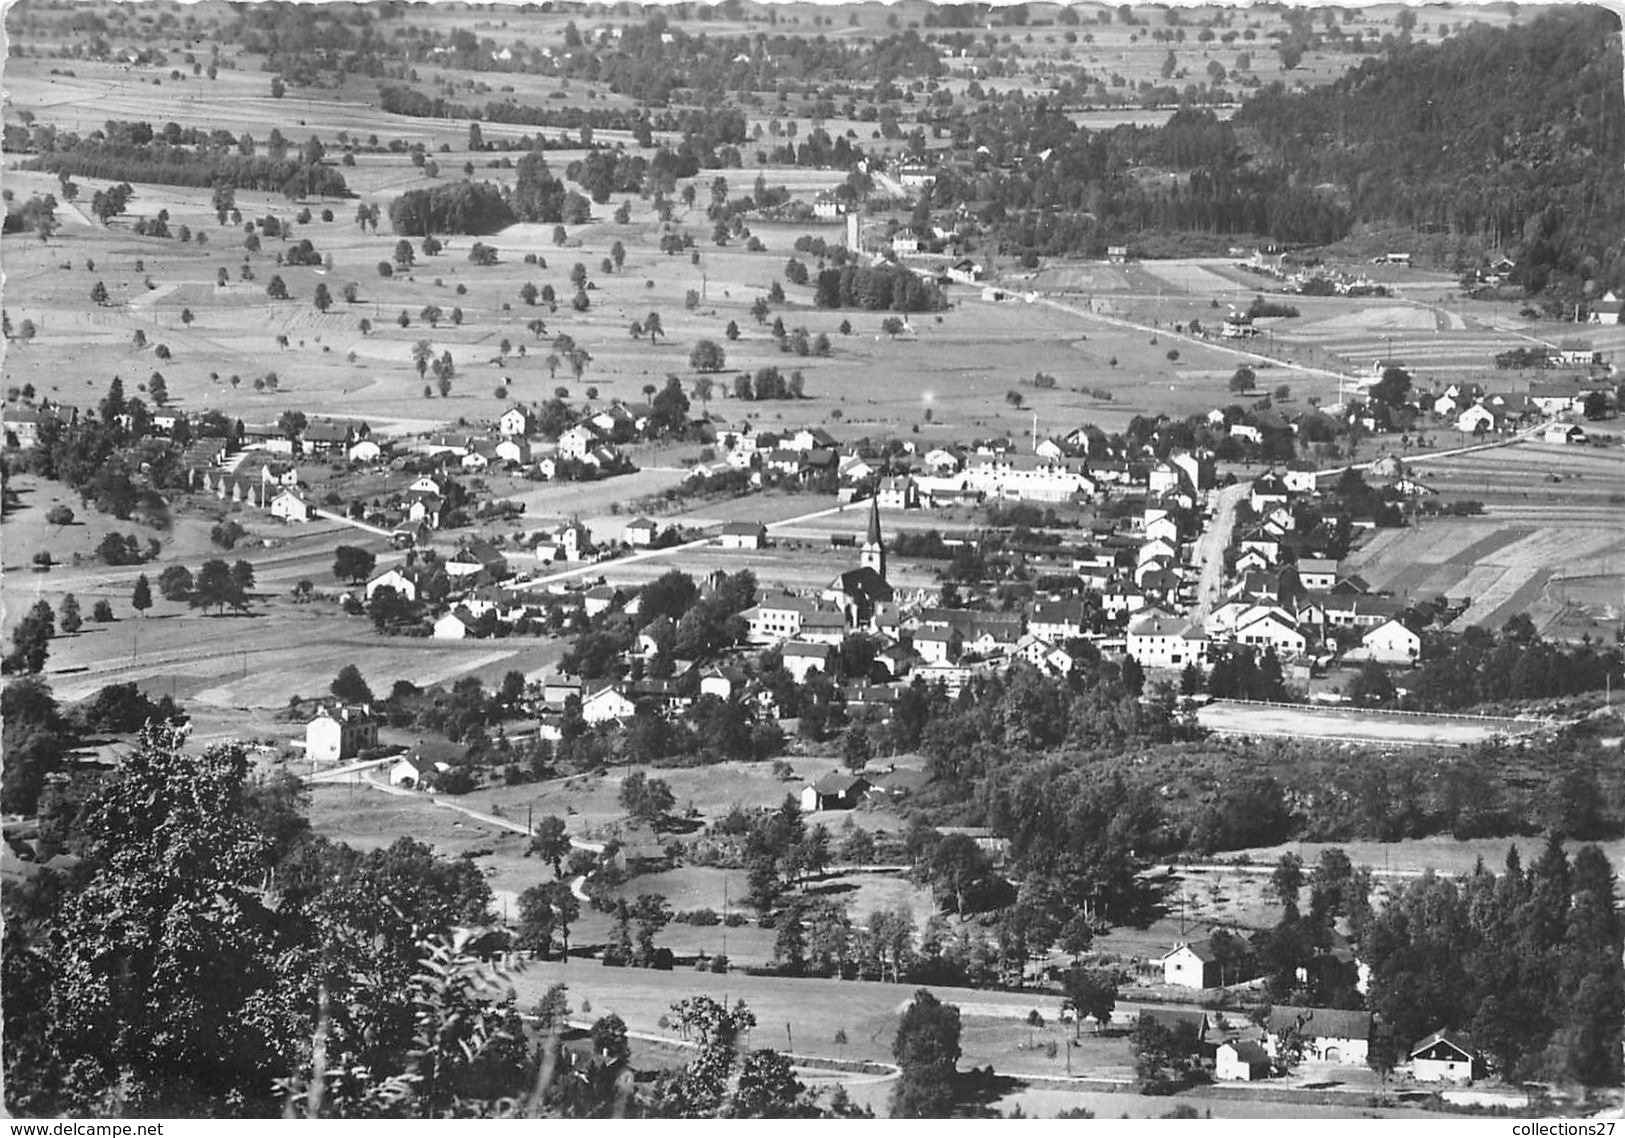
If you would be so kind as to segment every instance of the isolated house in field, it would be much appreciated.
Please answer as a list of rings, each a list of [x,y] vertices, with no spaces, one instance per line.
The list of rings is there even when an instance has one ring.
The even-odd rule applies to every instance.
[[[1409,1053],[1412,1077],[1421,1082],[1435,1082],[1472,1083],[1479,1072],[1481,1061],[1477,1052],[1463,1036],[1447,1030],[1440,1030],[1431,1034],[1412,1047]]]
[[[323,705],[306,725],[306,755],[311,761],[336,762],[352,758],[363,750],[378,746],[378,722],[366,706],[340,706],[333,712]]]
[[[1256,1081],[1270,1077],[1273,1069],[1270,1057],[1259,1043],[1241,1040],[1236,1040],[1219,1045],[1215,1054],[1215,1079],[1222,1081]]]
[[[624,536],[627,544],[636,547],[651,547],[657,539],[660,527],[657,523],[649,519],[640,517],[631,522],[625,527]]]
[[[739,550],[759,550],[766,546],[766,527],[758,522],[732,522],[724,525],[719,539],[721,548]]]
[[[856,808],[871,785],[866,779],[858,775],[833,772],[806,786],[801,792],[800,805],[804,812],[831,810],[848,810]]]
[[[1206,939],[1193,942],[1180,942],[1160,959],[1166,984],[1200,990],[1219,986],[1221,982],[1221,967],[1219,959]]]

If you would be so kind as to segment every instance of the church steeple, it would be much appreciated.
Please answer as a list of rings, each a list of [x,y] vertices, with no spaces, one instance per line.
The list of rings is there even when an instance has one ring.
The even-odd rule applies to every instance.
[[[878,496],[871,499],[871,508],[866,539],[861,551],[861,566],[874,569],[883,581],[886,577],[886,552],[881,533],[878,505]]]

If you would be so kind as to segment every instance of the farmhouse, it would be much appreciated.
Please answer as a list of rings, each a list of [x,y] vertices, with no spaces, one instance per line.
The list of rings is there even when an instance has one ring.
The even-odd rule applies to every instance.
[[[1544,442],[1554,444],[1584,444],[1587,440],[1586,432],[1579,425],[1564,423],[1554,423],[1547,426],[1543,432],[1542,437]]]
[[[1467,1084],[1473,1082],[1480,1065],[1479,1055],[1463,1037],[1452,1031],[1439,1029],[1413,1046],[1409,1053],[1412,1077],[1421,1082],[1450,1082]]]
[[[378,746],[378,723],[367,706],[340,706],[331,712],[325,705],[319,707],[314,717],[307,723],[305,736],[307,757],[313,762],[337,762],[354,757],[363,750]]]
[[[508,562],[501,552],[487,542],[473,541],[461,547],[445,561],[447,575],[459,581],[482,574],[489,580],[498,580],[508,575]]]
[[[759,550],[766,546],[766,527],[760,522],[732,522],[724,525],[719,539],[722,548],[738,550]]]
[[[1280,1005],[1272,1008],[1266,1027],[1268,1032],[1266,1047],[1277,1056],[1290,1035],[1300,1042],[1305,1056],[1323,1062],[1362,1066],[1367,1062],[1372,1031],[1372,1020],[1370,1012]]]
[[[414,603],[420,599],[420,589],[430,575],[428,568],[420,564],[393,566],[377,573],[366,582],[365,595],[370,602],[378,588],[391,588],[403,599]]]
[[[1158,1008],[1141,1011],[1139,1018],[1141,1022],[1151,1022],[1174,1031],[1185,1030],[1191,1032],[1199,1044],[1205,1042],[1213,1027],[1212,1020],[1204,1010],[1191,1009]]]
[[[804,787],[801,793],[800,802],[802,811],[809,812],[828,810],[848,810],[856,808],[863,796],[870,789],[870,783],[861,776],[833,772],[819,780]]]

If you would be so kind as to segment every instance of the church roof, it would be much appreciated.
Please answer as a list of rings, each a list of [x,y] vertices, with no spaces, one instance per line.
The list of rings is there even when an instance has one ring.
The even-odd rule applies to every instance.
[[[867,544],[874,545],[879,545],[882,541],[878,508],[878,497],[871,498],[871,508],[866,539]]]

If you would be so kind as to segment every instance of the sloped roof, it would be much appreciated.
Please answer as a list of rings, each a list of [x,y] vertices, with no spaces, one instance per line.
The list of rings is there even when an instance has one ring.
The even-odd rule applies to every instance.
[[[1294,1028],[1302,1036],[1313,1038],[1370,1039],[1373,1020],[1370,1012],[1280,1005],[1271,1008],[1267,1027],[1273,1035]]]

